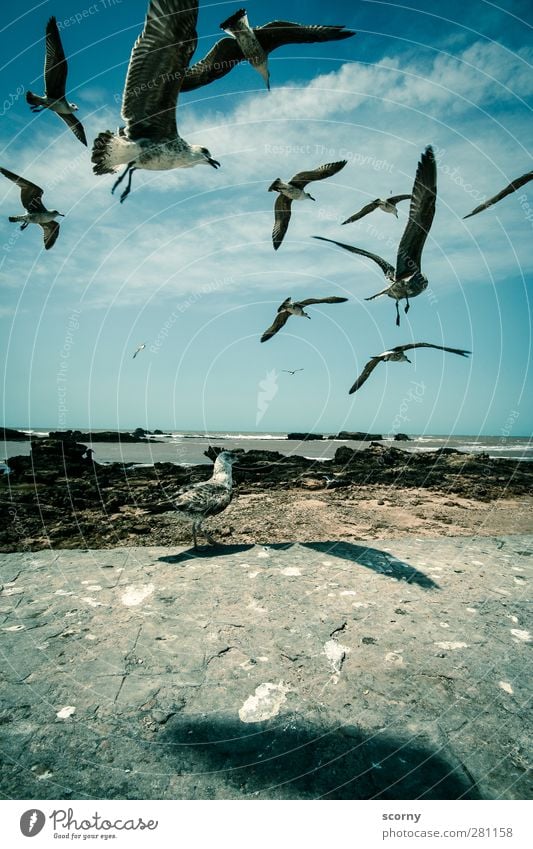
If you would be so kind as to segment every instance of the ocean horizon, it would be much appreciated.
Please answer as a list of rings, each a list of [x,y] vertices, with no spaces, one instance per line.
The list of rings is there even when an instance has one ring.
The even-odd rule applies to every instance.
[[[175,429],[153,436],[149,442],[130,443],[90,441],[83,442],[93,449],[95,462],[103,464],[115,462],[150,466],[158,462],[170,462],[179,465],[211,464],[204,453],[210,445],[218,445],[227,449],[240,448],[247,450],[270,450],[286,455],[298,455],[318,461],[332,459],[338,447],[344,445],[359,450],[368,448],[369,442],[334,438],[331,432],[317,433],[324,438],[317,440],[287,440],[287,432],[208,431]],[[533,461],[533,441],[530,436],[512,437],[500,434],[479,436],[473,435],[408,434],[409,440],[395,440],[393,436],[385,436],[380,443],[413,453],[434,451],[441,448],[449,448],[473,454],[485,453],[494,458],[503,458],[527,461]],[[2,448],[3,467],[10,456],[28,455],[30,451],[30,441],[4,441]],[[134,429],[96,428],[71,428],[83,433],[122,432],[133,433]],[[46,436],[57,428],[29,428],[19,427],[14,429],[37,436]]]

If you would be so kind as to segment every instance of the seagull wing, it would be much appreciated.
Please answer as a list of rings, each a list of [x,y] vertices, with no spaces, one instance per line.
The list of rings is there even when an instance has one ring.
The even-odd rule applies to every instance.
[[[254,32],[261,46],[266,53],[286,44],[324,42],[344,39],[355,35],[355,31],[347,30],[342,26],[328,26],[312,25],[308,26],[286,21],[272,21],[262,26],[254,28]]]
[[[393,351],[403,351],[419,348],[433,348],[463,356],[468,356],[472,352],[462,349],[458,349],[437,345],[430,343],[420,342],[418,343],[414,343],[397,346],[391,349]]]
[[[333,296],[319,299],[315,298],[311,298],[304,300],[298,302],[300,306],[304,307],[310,305],[324,303],[340,303],[348,301],[348,298],[342,297]]]
[[[65,96],[65,92],[68,69],[67,63],[62,45],[58,27],[55,17],[51,17],[47,23],[46,32],[46,46],[44,72],[45,88],[46,96],[56,99],[60,99]]]
[[[333,243],[340,247],[349,251],[366,257],[371,259],[378,264],[386,276],[392,279],[394,276],[394,267],[384,259],[377,255],[359,248],[319,236],[314,236],[313,238]]]
[[[46,211],[42,201],[43,189],[23,178],[1,167],[0,172],[6,177],[19,186],[21,190],[21,203],[29,213]]]
[[[418,165],[412,193],[408,222],[402,236],[398,250],[396,264],[396,280],[402,280],[420,271],[421,257],[422,251],[434,218],[437,186],[437,171],[433,150],[429,145],[422,155]]]
[[[55,221],[52,221],[47,223],[39,225],[43,228],[44,241],[45,249],[48,250],[53,247],[56,241],[59,234],[60,227],[59,223]]]
[[[196,25],[198,12],[198,0],[150,0],[144,28],[134,45],[130,58],[122,104],[122,116],[127,124],[127,135],[131,140],[148,139],[158,142],[177,137],[176,112],[177,99],[184,76],[197,43]]]
[[[358,390],[366,381],[372,372],[381,361],[381,356],[373,357],[368,361],[363,370],[354,383],[350,389],[348,394],[352,394]]]
[[[58,113],[59,115],[71,129],[76,137],[87,147],[87,141],[84,129],[81,123],[74,114],[70,113],[64,114]]]
[[[274,209],[275,211],[275,220],[272,235],[274,249],[277,250],[281,244],[287,231],[291,215],[291,199],[280,193],[276,200]]]
[[[344,224],[351,223],[360,219],[375,210],[379,206],[380,200],[379,198],[360,208],[362,209],[341,223]]]
[[[309,182],[325,179],[332,176],[337,173],[347,164],[347,160],[343,160],[337,162],[324,164],[313,170],[300,172],[290,179],[289,183],[297,188],[303,189]]]
[[[533,171],[530,171],[513,181],[496,195],[477,207],[470,213],[463,218],[466,219],[475,215],[494,204],[515,191],[523,185],[533,179]]]
[[[181,91],[190,91],[210,83],[226,75],[237,65],[244,60],[243,53],[236,39],[231,37],[219,39],[203,59],[190,67],[186,72]]]
[[[411,199],[413,195],[405,194],[400,194],[402,195],[390,196],[387,200],[388,202],[395,205],[399,202],[405,200]]]
[[[261,342],[266,342],[276,334],[285,324],[290,316],[289,312],[282,310],[277,313],[277,314],[272,324],[263,334],[261,338]]]
[[[224,486],[208,481],[207,482],[196,484],[191,487],[186,489],[173,500],[173,504],[176,509],[183,512],[203,516],[215,515],[221,512],[229,505],[232,495],[231,490]]]

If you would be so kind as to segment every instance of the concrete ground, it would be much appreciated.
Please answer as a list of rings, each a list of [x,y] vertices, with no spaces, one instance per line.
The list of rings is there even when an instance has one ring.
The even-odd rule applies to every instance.
[[[493,538],[399,539],[360,544],[326,542],[275,546],[222,546],[195,554],[189,549],[145,548],[5,554],[0,556],[1,756],[0,792],[4,798],[242,799],[370,799],[532,798],[528,743],[533,737],[527,723],[531,676],[527,581],[532,560],[533,535]]]

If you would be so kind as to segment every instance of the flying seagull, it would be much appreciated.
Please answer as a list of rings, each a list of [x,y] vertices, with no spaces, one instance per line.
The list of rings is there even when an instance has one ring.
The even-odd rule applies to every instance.
[[[19,186],[21,190],[21,202],[27,211],[26,215],[9,216],[9,222],[22,222],[19,230],[24,230],[31,223],[39,224],[43,230],[45,250],[49,250],[54,245],[59,233],[60,225],[54,218],[65,216],[56,210],[48,211],[42,202],[43,189],[23,178],[1,167],[0,173]]]
[[[208,149],[198,145],[191,145],[178,135],[176,120],[176,105],[185,72],[197,43],[196,25],[198,12],[198,0],[150,0],[144,28],[132,49],[123,96],[121,114],[127,125],[114,134],[108,130],[100,133],[94,142],[92,152],[93,172],[98,175],[114,172],[120,165],[127,164],[126,168],[113,185],[112,193],[128,174],[128,186],[119,199],[122,203],[130,192],[133,172],[138,169],[165,170],[208,164],[215,168],[221,164],[212,158]]]
[[[82,124],[73,113],[78,111],[78,105],[68,102],[65,92],[68,68],[55,16],[51,17],[46,25],[46,46],[44,72],[45,92],[43,97],[35,94],[30,91],[26,92],[26,100],[35,114],[48,108],[60,116],[80,141],[87,147],[86,136]]]
[[[400,325],[399,300],[406,299],[405,313],[409,310],[409,299],[419,294],[427,288],[428,280],[420,271],[422,251],[434,217],[437,186],[436,164],[433,151],[429,145],[423,153],[419,162],[413,188],[408,221],[399,245],[395,268],[380,256],[356,247],[318,236],[313,237],[333,243],[344,249],[371,259],[379,265],[389,283],[387,287],[365,300],[372,300],[382,295],[387,295],[396,300],[396,326]]]
[[[279,307],[273,323],[263,334],[261,338],[261,342],[266,342],[276,334],[285,324],[290,316],[294,315],[302,317],[311,318],[303,309],[306,306],[323,303],[338,303],[345,302],[349,299],[342,297],[331,297],[319,299],[312,298],[293,303],[289,296]]]
[[[197,531],[202,532],[210,545],[215,545],[216,541],[201,528],[203,521],[210,516],[216,515],[227,508],[232,498],[232,466],[237,457],[230,452],[222,451],[215,460],[212,477],[208,481],[192,484],[181,488],[175,493],[171,494],[166,498],[164,503],[146,507],[147,512],[159,512],[169,509],[169,501],[177,511],[185,515],[192,520],[192,529],[194,546],[197,550]]]
[[[240,9],[220,25],[221,29],[228,33],[231,37],[219,40],[202,60],[196,63],[187,70],[181,91],[189,91],[210,83],[224,76],[234,67],[244,61],[248,61],[255,70],[262,76],[268,89],[270,89],[268,63],[268,54],[277,48],[286,44],[324,42],[341,40],[357,34],[340,26],[306,25],[284,21],[272,21],[260,27],[250,28],[245,8]]]
[[[385,200],[378,198],[361,208],[362,209],[341,223],[344,225],[357,221],[378,208],[385,212],[393,214],[397,219],[398,215],[396,204],[401,201],[411,199],[411,195],[405,194],[392,196]]]
[[[533,179],[533,171],[530,171],[513,181],[496,195],[477,207],[470,213],[462,218],[466,219],[475,215],[496,203],[508,195],[519,189],[520,187]]]
[[[146,344],[144,343],[139,345],[134,353],[132,358],[135,359],[135,358],[138,354],[139,353],[146,348]]]
[[[400,362],[404,361],[411,362],[405,354],[405,351],[418,348],[433,348],[463,356],[467,356],[472,352],[465,350],[446,347],[423,342],[420,342],[397,346],[374,357],[369,360],[349,391],[349,395],[355,393],[366,381],[372,372],[380,362]]]
[[[346,165],[347,159],[338,162],[325,164],[310,171],[298,172],[287,184],[278,177],[270,186],[268,191],[278,191],[279,195],[275,203],[275,221],[272,234],[274,249],[277,250],[282,243],[288,227],[291,215],[291,205],[293,200],[302,200],[306,199],[315,200],[310,194],[304,191],[305,186],[310,182],[328,178],[339,172]]]
[[[300,372],[304,370],[303,368],[298,368],[300,369],[292,370],[280,370],[284,373],[288,373],[291,375],[295,375],[295,373]]]

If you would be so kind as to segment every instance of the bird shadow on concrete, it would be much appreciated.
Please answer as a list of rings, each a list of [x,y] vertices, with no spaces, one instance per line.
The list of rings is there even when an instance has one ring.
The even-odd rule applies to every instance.
[[[327,542],[312,542],[300,543],[303,547],[308,548],[330,557],[338,557],[344,560],[348,560],[391,578],[411,584],[416,584],[424,589],[440,589],[439,585],[430,577],[409,564],[399,560],[387,552],[369,547],[343,542],[325,541]]]
[[[254,545],[249,544],[233,545],[227,545],[220,543],[213,546],[203,546],[196,549],[192,547],[174,555],[167,555],[159,557],[157,561],[173,564],[183,563],[197,559],[208,559],[220,556],[236,555],[254,548]]]
[[[235,718],[218,714],[206,717],[175,716],[166,725],[162,742],[177,774],[183,777],[183,798],[187,798],[189,782],[196,776],[195,791],[202,798],[310,799],[355,800],[384,799],[477,799],[482,798],[473,778],[451,752],[434,751],[428,741],[416,740],[411,734],[405,738],[363,730],[355,724],[331,728],[298,716],[249,724]]]

